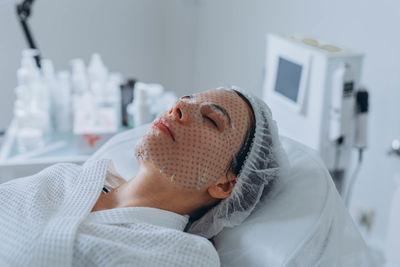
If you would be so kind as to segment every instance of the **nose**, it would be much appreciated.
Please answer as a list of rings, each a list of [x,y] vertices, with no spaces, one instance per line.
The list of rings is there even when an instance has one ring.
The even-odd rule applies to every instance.
[[[188,117],[188,113],[187,109],[184,105],[182,101],[178,100],[179,101],[176,101],[172,108],[169,110],[168,114],[172,116],[174,120],[179,121],[177,122],[183,123],[187,121]]]

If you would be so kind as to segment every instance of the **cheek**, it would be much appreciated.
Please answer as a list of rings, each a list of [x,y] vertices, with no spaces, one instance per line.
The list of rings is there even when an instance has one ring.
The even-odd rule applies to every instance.
[[[192,144],[185,147],[185,152],[182,156],[185,158],[191,158],[193,161],[192,165],[196,165],[197,169],[207,169],[207,183],[221,179],[225,174],[225,172],[233,156],[232,145],[226,135],[217,131],[214,129],[207,128],[200,131],[197,139],[193,140]]]
[[[191,166],[192,172],[197,172],[199,168],[207,168],[210,178],[215,178],[215,174],[220,172],[219,170],[223,168],[227,158],[227,142],[223,135],[211,127],[199,127],[197,130],[185,131],[183,140],[178,147],[178,156],[182,162],[185,162],[185,165]]]
[[[158,131],[148,131],[136,145],[135,152],[138,160],[150,162],[160,170],[164,177],[182,188],[191,190],[196,189],[200,189],[203,185],[220,179],[224,177],[227,168],[233,156],[233,149],[234,145],[230,140],[226,134],[219,132],[211,127],[201,125],[201,127],[190,127],[178,129],[174,129],[176,134],[179,138],[176,143],[172,143],[164,136],[160,135]]]

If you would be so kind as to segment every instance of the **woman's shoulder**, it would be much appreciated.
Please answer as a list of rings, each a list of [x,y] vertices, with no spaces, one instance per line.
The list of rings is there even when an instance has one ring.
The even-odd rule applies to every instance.
[[[104,257],[105,258],[111,255],[112,260],[122,264],[137,266],[188,266],[211,267],[221,266],[218,254],[212,243],[205,238],[178,230],[151,224],[143,223],[113,224],[112,228],[110,224],[97,223],[92,219],[81,226],[78,236],[79,244],[85,244],[81,247],[77,245],[76,250],[75,257],[87,257],[86,252],[88,246],[99,247],[113,253],[111,254],[102,255],[97,261]],[[142,253],[146,251],[149,253]]]
[[[220,266],[219,256],[216,249],[212,243],[207,239],[203,237],[196,235],[184,232],[184,237],[188,244],[182,243],[181,245],[185,251],[192,251],[193,255],[193,258],[195,262],[194,266]]]
[[[147,231],[149,239],[156,239],[159,241],[157,246],[167,246],[163,248],[164,252],[169,250],[177,255],[181,255],[180,259],[187,262],[182,263],[183,266],[220,266],[219,256],[216,249],[212,243],[207,239],[198,235],[192,234],[178,230],[151,225],[151,231]]]

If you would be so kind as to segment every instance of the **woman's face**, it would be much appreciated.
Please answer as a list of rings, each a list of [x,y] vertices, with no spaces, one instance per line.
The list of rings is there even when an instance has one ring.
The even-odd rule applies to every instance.
[[[136,144],[135,153],[139,163],[144,162],[150,163],[162,173],[164,177],[182,188],[189,189],[199,189],[208,184],[226,177],[227,168],[241,146],[250,122],[250,109],[243,99],[233,92],[225,90],[211,90],[202,93],[181,97],[168,112],[161,114],[152,124],[140,141]]]

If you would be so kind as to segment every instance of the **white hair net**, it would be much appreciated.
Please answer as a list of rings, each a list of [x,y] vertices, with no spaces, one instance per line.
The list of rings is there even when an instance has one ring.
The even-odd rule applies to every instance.
[[[244,161],[233,190],[229,197],[220,201],[217,205],[208,210],[202,217],[197,220],[192,222],[187,228],[188,233],[197,234],[207,238],[211,238],[219,233],[225,227],[232,227],[240,224],[248,217],[259,201],[265,189],[269,188],[271,182],[277,178],[282,170],[287,166],[287,160],[286,155],[280,144],[276,122],[272,119],[272,115],[270,110],[266,103],[244,90],[236,87],[229,88],[240,93],[249,101],[255,117],[255,131],[249,151]]]

